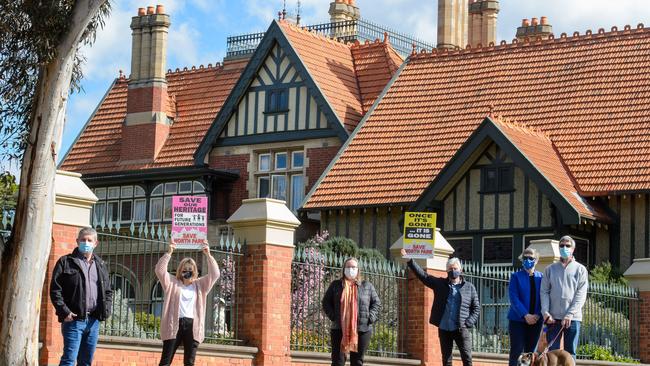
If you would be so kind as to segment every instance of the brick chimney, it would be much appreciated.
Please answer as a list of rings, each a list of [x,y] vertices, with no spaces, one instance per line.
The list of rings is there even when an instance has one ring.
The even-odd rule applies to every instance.
[[[438,0],[438,18],[437,41],[437,47],[440,49],[445,49],[464,48],[467,43],[468,27],[468,0]]]
[[[359,9],[356,5],[354,0],[336,0],[332,2],[331,1],[329,10],[330,18],[330,22],[333,23],[354,20],[358,20],[360,17],[360,13]]]
[[[330,23],[336,23],[358,20],[360,19],[360,10],[356,5],[354,0],[336,0],[330,3],[329,13],[330,15]],[[338,38],[344,37],[348,38],[353,37],[358,37],[358,29],[356,22],[351,24],[338,25],[332,28],[331,33],[331,37]]]
[[[548,39],[552,33],[552,25],[548,24],[548,19],[546,16],[542,16],[540,20],[533,18],[529,21],[528,19],[524,19],[521,26],[517,28],[516,37],[519,41],[523,41],[527,38],[532,41],[536,40],[538,36],[544,39]]]
[[[469,6],[469,43],[473,48],[479,45],[487,46],[491,43],[496,44],[497,38],[497,22],[498,14],[500,9],[498,0],[471,0]]]
[[[121,164],[145,163],[154,161],[166,140],[172,123],[169,97],[167,92],[166,67],[167,35],[170,24],[169,15],[165,14],[163,5],[138,9],[138,15],[132,18],[131,26],[132,32],[132,54],[130,79],[128,83],[127,114],[122,131]]]

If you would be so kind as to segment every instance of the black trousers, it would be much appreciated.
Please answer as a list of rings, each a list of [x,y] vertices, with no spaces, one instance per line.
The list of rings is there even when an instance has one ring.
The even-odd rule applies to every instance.
[[[192,366],[194,365],[196,353],[199,343],[193,339],[193,318],[179,318],[179,328],[175,339],[172,339],[163,341],[163,350],[159,366],[168,366],[170,365],[179,346],[183,343],[184,353],[184,366]]]
[[[368,348],[371,339],[372,331],[366,332],[358,332],[358,343],[357,352],[350,352],[350,366],[362,366],[364,361],[364,355]],[[330,332],[331,337],[332,355],[331,353],[332,366],[344,366],[346,361],[346,354],[340,350],[342,338],[342,330],[338,329],[332,329]]]
[[[471,332],[466,328],[461,328],[455,331],[446,331],[439,328],[439,336],[442,358],[442,366],[452,366],[452,357],[453,343],[455,342],[459,350],[462,360],[463,366],[472,366],[472,362],[471,349],[472,345],[471,340]]]

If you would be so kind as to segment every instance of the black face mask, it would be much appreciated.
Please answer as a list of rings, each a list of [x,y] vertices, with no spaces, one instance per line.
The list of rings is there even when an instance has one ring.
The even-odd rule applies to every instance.
[[[182,273],[182,277],[185,279],[191,279],[191,278],[193,275],[193,271],[183,271]]]

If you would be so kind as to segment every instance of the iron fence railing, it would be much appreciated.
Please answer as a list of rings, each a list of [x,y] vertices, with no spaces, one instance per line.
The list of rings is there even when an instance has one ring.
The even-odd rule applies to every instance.
[[[158,338],[163,304],[163,292],[154,272],[155,265],[160,257],[167,251],[167,243],[168,233],[166,227],[143,225],[137,230],[132,226],[126,235],[116,230],[105,228],[97,233],[99,244],[95,251],[106,263],[110,273],[111,285],[114,291],[112,317],[101,325],[100,331],[102,335],[141,338]],[[242,245],[231,238],[221,237],[218,243],[210,243],[210,252],[219,264],[221,276],[209,294],[207,300],[205,324],[205,343],[238,344],[242,342],[238,336],[238,325],[237,286],[239,279],[238,274],[242,256]],[[173,254],[168,269],[173,275],[177,265],[183,257],[189,257],[195,260],[202,276],[207,269],[206,259],[200,251],[176,249]]]
[[[321,310],[321,301],[331,281],[341,277],[341,270],[345,257],[338,255],[324,255],[314,248],[299,248],[295,251],[292,267],[291,331],[291,346],[292,350],[323,352],[330,352],[330,321]],[[374,329],[369,348],[368,354],[385,357],[405,357],[405,343],[407,339],[398,334],[406,331],[407,280],[404,266],[388,261],[362,260],[358,264],[365,279],[373,284],[382,302],[382,308],[378,322],[373,325]]]
[[[637,290],[626,286],[613,284],[590,283],[588,297],[583,310],[583,318],[581,326],[578,358],[587,358],[583,351],[589,345],[605,347],[616,355],[635,359],[639,358],[639,335],[638,322],[640,301]],[[481,315],[478,326],[473,331],[473,349],[478,352],[499,353],[508,353],[510,346],[507,315],[510,307],[508,288],[511,273],[518,269],[510,266],[491,267],[469,262],[463,264],[463,270],[466,280],[474,284],[478,292],[481,305]]]
[[[7,240],[9,237],[14,224],[15,216],[14,211],[0,211],[0,240]]]
[[[426,42],[405,34],[366,20],[359,19],[347,21],[330,23],[325,23],[305,26],[305,28],[316,33],[337,39],[344,42],[352,42],[356,40],[361,42],[370,41],[377,39],[382,39],[386,33],[389,37],[391,46],[400,54],[405,58],[410,55],[414,47],[419,50],[422,49],[432,49],[436,46]],[[227,56],[235,56],[247,54],[254,52],[264,36],[264,32],[227,37]]]

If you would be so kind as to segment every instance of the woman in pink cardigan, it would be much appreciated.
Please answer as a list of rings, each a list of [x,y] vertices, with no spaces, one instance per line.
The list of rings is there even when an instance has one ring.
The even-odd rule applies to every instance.
[[[204,241],[202,249],[208,264],[208,274],[198,279],[198,268],[193,258],[184,258],[179,262],[175,277],[167,272],[168,263],[175,248],[175,243],[170,242],[168,252],[161,257],[155,267],[155,273],[160,282],[164,292],[164,299],[160,332],[163,343],[163,350],[159,366],[169,366],[178,347],[182,342],[184,350],[184,366],[193,366],[198,345],[204,340],[204,325],[206,306],[206,299],[208,294],[220,275],[218,264],[210,254],[208,242]]]

